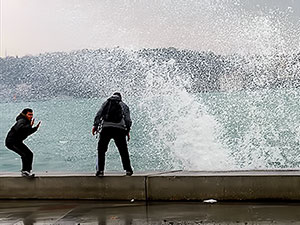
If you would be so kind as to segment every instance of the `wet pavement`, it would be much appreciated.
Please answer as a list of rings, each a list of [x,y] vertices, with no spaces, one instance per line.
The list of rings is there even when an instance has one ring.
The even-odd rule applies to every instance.
[[[105,224],[109,225],[150,224],[173,225],[214,224],[300,224],[300,202],[258,202],[253,203],[243,202],[218,202],[213,204],[209,204],[201,202],[150,202],[126,201],[116,202],[106,201],[68,200],[70,201],[62,200],[57,201],[51,200],[0,200],[0,224],[15,224],[19,225],[44,224],[70,225],[77,224]]]

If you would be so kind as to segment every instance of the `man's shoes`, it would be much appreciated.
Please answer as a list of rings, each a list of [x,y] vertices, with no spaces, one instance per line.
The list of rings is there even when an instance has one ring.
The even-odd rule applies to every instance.
[[[31,178],[35,177],[35,174],[31,172],[27,171],[21,171],[21,173],[22,177],[26,177]]]
[[[96,176],[100,177],[104,176],[104,171],[97,171],[96,174]]]
[[[126,176],[132,176],[133,172],[134,171],[128,171],[130,170],[126,171]]]

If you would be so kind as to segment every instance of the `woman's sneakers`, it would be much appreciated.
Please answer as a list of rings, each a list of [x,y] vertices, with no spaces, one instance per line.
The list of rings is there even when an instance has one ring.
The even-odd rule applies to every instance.
[[[104,171],[97,171],[95,175],[98,177],[103,177],[104,175]],[[133,172],[132,170],[127,170],[126,172],[126,176],[132,176]]]
[[[132,170],[127,170],[126,172],[126,176],[132,176],[133,172]]]
[[[104,171],[97,171],[96,174],[97,177],[101,177],[104,176]]]
[[[26,177],[31,178],[35,177],[35,174],[31,172],[25,171],[21,171],[21,173],[22,177]]]

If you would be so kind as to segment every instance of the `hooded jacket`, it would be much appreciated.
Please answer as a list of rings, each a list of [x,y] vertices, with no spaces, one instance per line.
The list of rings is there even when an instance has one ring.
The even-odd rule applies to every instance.
[[[130,111],[128,106],[123,102],[122,101],[121,97],[117,95],[114,95],[104,102],[99,110],[96,115],[94,121],[94,127],[98,127],[101,126],[102,128],[107,127],[113,127],[123,129],[129,132],[131,127],[132,123],[130,116]],[[103,120],[103,111],[105,106],[109,100],[110,99],[114,99],[120,101],[120,103],[119,103],[121,106],[123,114],[123,119],[118,123],[108,122]]]
[[[27,119],[25,115],[21,113],[16,117],[16,121],[17,121],[15,124],[10,130],[7,135],[6,139],[6,143],[12,143],[21,142],[27,138],[28,136],[37,131],[38,128],[37,127],[33,127],[31,126],[31,122]]]

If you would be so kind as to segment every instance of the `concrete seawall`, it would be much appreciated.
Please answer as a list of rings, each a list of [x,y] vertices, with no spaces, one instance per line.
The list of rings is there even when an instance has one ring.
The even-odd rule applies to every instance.
[[[212,198],[218,200],[281,200],[300,200],[300,170],[294,171],[220,171],[215,172],[183,171],[155,172],[136,173],[130,177],[115,173],[106,173],[104,177],[96,177],[91,173],[37,173],[35,178],[30,179],[21,177],[19,173],[0,173],[0,199],[86,199],[109,200],[130,200],[132,199],[146,201],[183,201],[190,200],[199,201]]]

